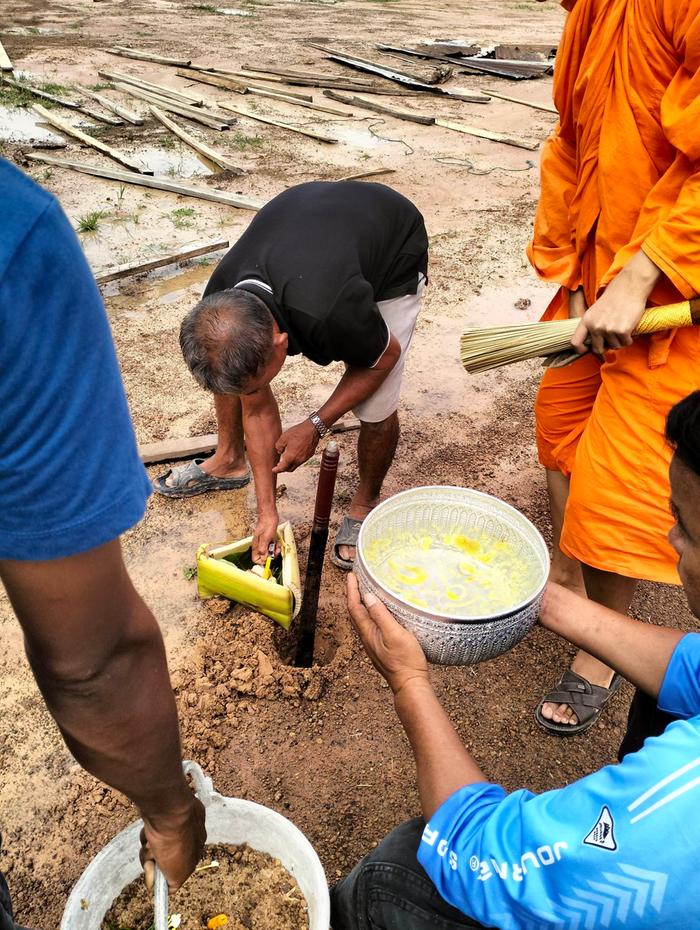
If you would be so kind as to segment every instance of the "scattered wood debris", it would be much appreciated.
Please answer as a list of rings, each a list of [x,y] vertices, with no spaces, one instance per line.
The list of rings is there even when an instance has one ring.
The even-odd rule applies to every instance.
[[[191,59],[177,59],[156,55],[149,52],[121,46],[116,46],[106,50],[111,54],[134,59],[162,64],[183,67],[188,67],[191,63]]]
[[[94,274],[96,282],[101,285],[123,278],[143,273],[172,264],[177,264],[192,258],[228,248],[229,244],[229,239],[218,239],[212,241],[186,246],[175,252],[152,260],[127,263]]]
[[[86,174],[135,185],[147,187],[186,196],[220,203],[242,209],[257,211],[264,205],[264,201],[231,194],[224,191],[185,186],[163,177],[148,177],[142,174],[130,173],[38,154],[32,153],[25,155],[27,159],[58,167],[77,171]]]
[[[346,176],[336,179],[338,181],[344,181],[359,180],[385,174],[396,173],[396,170],[391,168],[378,168]]]
[[[388,106],[377,101],[369,101],[363,98],[356,96],[348,96],[332,90],[325,90],[324,95],[336,101],[393,117],[426,125],[432,125],[436,122],[434,116]]]
[[[533,142],[516,138],[503,133],[487,130],[440,118],[435,118],[435,125],[451,130],[521,148],[532,151],[536,150],[539,146],[539,142]]]
[[[131,171],[146,174],[153,173],[121,152],[107,145],[101,141],[81,131],[38,104],[33,104],[32,108],[42,120],[58,129],[62,132],[77,139],[87,145],[97,150],[116,161]]]
[[[245,174],[244,169],[237,165],[221,153],[197,139],[169,118],[156,106],[152,105],[149,109],[152,115],[163,125],[186,144],[209,161],[221,168],[239,176]]]
[[[156,105],[162,109],[187,118],[211,128],[222,131],[227,129],[237,121],[220,113],[178,103],[170,98],[151,93],[134,86],[119,83],[114,86],[121,91],[143,100],[152,105]]]
[[[111,82],[131,85],[152,93],[171,98],[176,102],[191,106],[204,106],[204,99],[188,93],[180,91],[128,74],[111,70],[99,70],[98,74]]]
[[[24,82],[19,82],[4,76],[0,76],[0,80],[16,89],[25,91],[39,98],[44,99],[66,108],[78,111],[95,120],[112,125],[123,125],[123,120],[109,116],[82,105],[75,102],[49,93]]]
[[[323,143],[334,144],[338,142],[336,138],[319,133],[315,131],[293,126],[287,123],[268,117],[255,114],[219,100],[218,105],[222,108],[249,119],[278,127],[289,131],[307,136]]]
[[[112,111],[123,120],[134,125],[143,125],[144,119],[136,113],[116,103],[109,98],[101,94],[79,85],[74,86],[82,95],[90,97],[100,103],[103,107]]]
[[[346,55],[333,49],[314,43],[308,43],[313,47],[326,53],[331,60],[355,69],[373,74],[399,84],[405,88],[434,94],[438,94],[472,103],[484,103],[483,95],[470,94],[459,88],[453,89],[434,84],[427,83],[411,75],[388,68],[381,64],[362,58]]]
[[[531,108],[559,115],[558,112],[554,106],[545,104],[541,104],[499,93],[490,89],[482,91],[485,95],[506,101],[526,106]]]

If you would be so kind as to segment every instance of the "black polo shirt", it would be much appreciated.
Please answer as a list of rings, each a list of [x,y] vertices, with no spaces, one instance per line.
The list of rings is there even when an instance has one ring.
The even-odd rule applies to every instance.
[[[281,330],[289,335],[288,355],[302,354],[322,366],[338,360],[357,367],[373,367],[384,352],[389,340],[389,331],[377,308],[377,302],[416,292],[420,275],[427,273],[428,240],[422,215],[408,199],[384,185],[361,182],[310,182],[290,188],[265,205],[217,267],[207,285],[204,296],[240,285],[265,301]]]

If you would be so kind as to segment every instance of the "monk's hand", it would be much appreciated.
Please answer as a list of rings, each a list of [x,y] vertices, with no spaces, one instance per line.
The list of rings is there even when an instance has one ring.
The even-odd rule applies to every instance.
[[[428,666],[423,652],[416,638],[396,621],[388,610],[374,595],[367,593],[361,597],[356,576],[350,573],[347,582],[347,596],[349,613],[354,626],[372,663],[387,682],[395,696],[409,681],[420,680],[429,683]]]
[[[632,343],[634,331],[646,308],[648,298],[661,274],[660,270],[641,250],[632,258],[607,287],[603,294],[584,314],[571,340],[573,347],[582,354],[589,350],[599,356],[611,349],[619,349]]]
[[[280,457],[278,464],[273,468],[273,472],[277,474],[284,472],[293,472],[313,455],[319,442],[319,434],[311,420],[306,420],[283,432],[276,444],[276,450]]]

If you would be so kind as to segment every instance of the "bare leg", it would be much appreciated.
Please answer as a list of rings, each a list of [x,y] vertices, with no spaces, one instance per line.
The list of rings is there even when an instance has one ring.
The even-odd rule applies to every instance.
[[[636,587],[636,580],[583,565],[563,554],[559,546],[570,479],[560,473],[547,470],[547,477],[553,532],[553,552],[550,579],[605,606],[622,613],[627,613]],[[612,681],[613,671],[586,652],[579,651],[573,661],[571,669],[593,684],[608,687]],[[568,723],[575,726],[579,720],[568,704],[555,704],[547,703],[542,706],[542,716],[560,724]]]
[[[560,472],[547,469],[546,475],[552,525],[553,545],[552,559],[549,579],[585,597],[586,591],[580,563],[564,554],[560,547],[560,542],[564,519],[564,514],[569,491],[569,478]]]
[[[202,470],[214,476],[224,478],[244,476],[248,470],[245,458],[242,418],[242,407],[240,399],[237,395],[215,395],[214,400],[218,429],[218,444],[215,453],[201,464]],[[172,481],[168,479],[165,484],[171,485]]]
[[[362,422],[358,440],[358,461],[359,483],[350,505],[348,516],[362,520],[378,503],[384,479],[393,461],[400,433],[398,415],[395,411],[385,420],[375,423]],[[353,561],[355,554],[355,546],[339,546],[339,554],[342,559]]]

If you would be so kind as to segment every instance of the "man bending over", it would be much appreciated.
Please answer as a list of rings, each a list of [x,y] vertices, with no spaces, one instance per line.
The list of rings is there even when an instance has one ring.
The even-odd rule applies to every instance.
[[[422,215],[408,199],[383,185],[360,182],[312,182],[288,189],[264,207],[214,271],[201,300],[183,321],[180,338],[184,357],[198,384],[214,393],[218,427],[218,446],[214,456],[179,467],[154,481],[155,490],[169,497],[185,497],[211,490],[239,488],[249,482],[243,442],[254,474],[258,511],[253,550],[254,561],[263,562],[277,529],[276,476],[296,469],[313,455],[319,441],[339,418],[352,409],[361,422],[358,444],[359,483],[333,548],[332,559],[341,569],[351,569],[361,521],[378,502],[383,481],[392,462],[399,436],[398,406],[403,371],[426,283],[428,240]],[[334,361],[344,361],[346,371],[328,400],[299,423],[282,433],[279,411],[270,385],[288,356],[301,354],[323,367]]]

